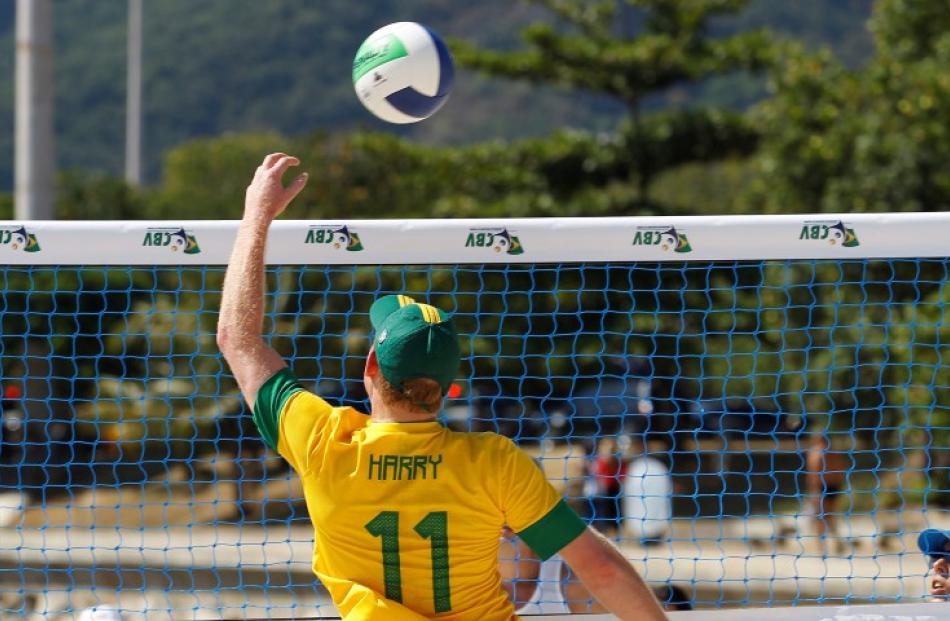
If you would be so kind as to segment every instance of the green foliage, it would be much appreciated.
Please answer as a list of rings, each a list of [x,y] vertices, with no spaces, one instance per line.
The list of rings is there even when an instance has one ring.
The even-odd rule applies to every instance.
[[[880,56],[900,62],[913,62],[937,56],[942,42],[950,30],[950,6],[945,0],[878,0],[870,26],[875,38]]]
[[[811,55],[799,50],[791,50],[771,77],[777,96],[765,103],[760,110],[760,125],[768,129],[764,132],[764,151],[759,159],[763,173],[762,178],[755,182],[753,189],[761,194],[762,210],[779,213],[790,213],[800,209],[807,212],[819,209],[831,174],[847,164],[842,158],[835,158],[835,151],[848,147],[849,137],[839,133],[842,124],[854,124],[858,119],[846,118],[845,109],[855,95],[855,77],[827,53]]]
[[[573,32],[565,33],[553,24],[535,24],[523,32],[527,50],[512,52],[487,51],[460,41],[453,41],[454,52],[462,65],[498,76],[553,84],[573,89],[581,89],[617,98],[634,112],[644,98],[684,81],[699,80],[718,74],[765,68],[775,46],[766,32],[748,32],[717,40],[706,36],[709,21],[716,17],[735,14],[745,2],[724,2],[713,0],[686,3],[670,1],[630,1],[629,5],[645,10],[645,28],[632,39],[618,32],[617,3],[613,1],[541,0],[538,2],[575,27]]]
[[[243,213],[243,202],[245,190],[265,154],[273,152],[294,152],[289,141],[275,134],[240,134],[192,141],[168,152],[166,156],[162,184],[147,209],[150,219],[179,219],[186,215],[188,219],[239,219]]]
[[[695,163],[677,167],[662,174],[657,180],[652,194],[658,202],[666,206],[666,213],[680,215],[738,214],[753,214],[759,211],[746,199],[747,188],[755,177],[757,170],[754,163],[747,159],[732,159],[711,163]]]
[[[864,64],[874,53],[874,44],[866,24],[876,0],[836,0],[829,2],[822,0],[797,0],[793,2],[776,2],[772,0],[758,0],[750,3],[748,8],[731,20],[717,23],[712,31],[716,34],[728,34],[743,30],[766,28],[792,40],[800,41],[810,49],[828,48],[848,66],[856,67]]]
[[[586,166],[560,172],[577,189],[627,181],[634,190],[622,213],[663,210],[651,201],[650,186],[663,171],[692,162],[710,161],[754,152],[758,141],[757,130],[739,114],[716,110],[670,110],[644,115],[643,102],[675,86],[701,82],[709,78],[766,68],[778,54],[779,47],[766,31],[745,32],[717,38],[708,36],[710,22],[715,18],[736,14],[748,3],[741,1],[703,0],[687,3],[670,0],[630,0],[624,5],[641,11],[643,26],[635,37],[621,31],[617,3],[611,0],[537,0],[570,28],[551,24],[535,24],[524,31],[526,49],[518,51],[488,51],[461,41],[452,42],[457,59],[465,66],[498,76],[581,90],[618,99],[625,107],[629,116],[618,131],[608,169],[587,166],[591,154],[581,158]]]
[[[127,220],[140,218],[142,214],[149,213],[145,197],[122,181],[109,177],[65,173],[58,178],[55,208],[56,218],[60,220]]]
[[[350,87],[349,67],[361,39],[385,22],[421,18],[444,35],[462,37],[496,49],[511,48],[519,28],[542,15],[542,9],[509,0],[485,0],[469,3],[447,3],[436,0],[388,0],[303,2],[295,0],[166,0],[146,3],[144,19],[145,154],[149,181],[158,181],[166,150],[194,139],[231,132],[273,132],[293,136],[323,128],[348,130],[359,124],[436,144],[471,143],[495,137],[509,139],[543,136],[560,127],[596,129],[613,128],[623,110],[601,97],[571,95],[557,89],[485,79],[463,72],[446,110],[427,122],[410,128],[393,128],[374,121],[360,106]],[[118,176],[122,171],[124,136],[126,3],[97,0],[55,0],[56,58],[57,164],[61,170],[81,170]],[[710,31],[717,35],[767,26],[820,43],[847,46],[851,58],[862,58],[863,48],[847,43],[863,36],[864,0],[803,0],[794,3],[754,0],[745,11],[724,19],[718,17]],[[12,189],[14,43],[12,2],[0,3],[0,190]],[[758,100],[762,94],[755,81],[726,79],[700,88],[675,88],[669,95],[669,102],[696,101],[734,106]]]
[[[763,176],[754,186],[763,210],[774,212],[804,211],[857,212],[872,211],[922,211],[944,209],[950,200],[950,136],[947,120],[950,116],[950,38],[945,29],[917,27],[946,9],[941,1],[913,3],[916,9],[904,11],[904,2],[880,2],[873,21],[880,49],[865,69],[848,70],[827,53],[816,55],[793,49],[779,64],[772,78],[775,96],[762,105],[760,120],[767,127],[762,164]]]
[[[311,178],[301,198],[294,205],[292,218],[513,217],[517,216],[622,215],[635,197],[630,187],[623,182],[635,158],[644,158],[646,166],[669,169],[683,162],[717,159],[729,153],[717,151],[717,137],[727,132],[737,144],[743,136],[750,151],[758,138],[738,115],[698,112],[667,117],[659,115],[649,134],[592,135],[586,132],[562,131],[543,139],[488,143],[458,148],[428,146],[403,140],[389,134],[359,133],[335,137],[320,133],[291,140],[271,135],[247,135],[195,141],[168,153],[162,188],[149,201],[147,211],[152,218],[179,218],[236,219],[242,212],[244,190],[263,153],[278,150],[299,154]]]

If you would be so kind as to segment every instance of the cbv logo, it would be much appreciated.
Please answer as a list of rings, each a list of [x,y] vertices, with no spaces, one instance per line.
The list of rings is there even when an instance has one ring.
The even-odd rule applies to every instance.
[[[344,249],[350,252],[356,252],[363,251],[364,247],[361,242],[359,235],[354,231],[350,230],[347,226],[335,227],[330,227],[310,226],[307,231],[304,243],[312,245],[323,245],[332,246],[335,250]]]
[[[477,248],[492,249],[497,253],[504,252],[509,255],[520,255],[524,253],[524,249],[518,237],[512,234],[505,228],[495,229],[470,229],[465,245],[466,248]]]
[[[805,222],[802,227],[799,238],[800,240],[811,241],[825,241],[831,245],[839,245],[843,247],[858,247],[860,243],[854,229],[848,227],[840,220],[838,221],[812,222]]]
[[[673,251],[677,253],[688,253],[692,251],[691,246],[685,233],[678,231],[673,227],[638,227],[632,242],[632,246],[654,246],[658,247],[664,251]]]
[[[193,255],[202,252],[194,235],[187,232],[182,228],[149,228],[146,232],[141,245],[144,247],[157,247],[166,248],[173,252],[181,251],[185,254]]]
[[[17,251],[21,250],[25,252],[37,252],[41,250],[36,235],[28,232],[24,227],[20,226],[16,227],[0,228],[0,245],[8,247],[12,250]]]

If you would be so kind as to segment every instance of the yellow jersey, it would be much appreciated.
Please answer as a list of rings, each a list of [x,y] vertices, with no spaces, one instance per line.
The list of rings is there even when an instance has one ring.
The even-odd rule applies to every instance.
[[[508,439],[493,433],[462,433],[448,430],[438,422],[404,423],[378,423],[351,407],[334,407],[303,388],[286,368],[268,380],[259,392],[252,415],[265,440],[285,458],[302,479],[306,503],[315,531],[313,570],[326,588],[344,619],[393,621],[429,619],[494,621],[516,618],[513,606],[502,588],[497,564],[501,526],[509,526],[544,560],[582,533],[586,526],[563,501],[530,458]]]

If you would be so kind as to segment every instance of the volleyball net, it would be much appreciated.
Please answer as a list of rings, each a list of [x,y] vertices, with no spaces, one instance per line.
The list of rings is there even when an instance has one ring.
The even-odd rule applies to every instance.
[[[531,455],[578,513],[615,540],[653,587],[696,608],[796,606],[800,619],[823,618],[819,606],[896,605],[925,614],[927,562],[915,543],[925,527],[950,528],[950,373],[945,364],[950,332],[947,244],[950,218],[942,214],[510,220],[276,222],[269,234],[265,334],[307,386],[333,403],[367,407],[361,372],[370,343],[368,308],[380,294],[402,293],[452,312],[462,337],[463,365],[441,418],[451,429],[496,431],[512,438]],[[114,606],[127,618],[262,618],[332,616],[335,610],[310,570],[312,533],[297,476],[262,443],[214,341],[223,274],[237,228],[234,222],[0,223],[0,388],[3,392],[0,449],[0,617],[66,619],[89,606]],[[522,581],[514,547],[503,542],[504,572]],[[584,595],[570,607],[584,611]]]

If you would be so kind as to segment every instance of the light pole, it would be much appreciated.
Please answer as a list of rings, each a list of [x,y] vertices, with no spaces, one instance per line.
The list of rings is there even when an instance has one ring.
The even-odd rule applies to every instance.
[[[142,0],[128,0],[127,93],[125,173],[125,179],[131,186],[140,186],[142,182],[142,15],[143,9]]]
[[[17,0],[16,11],[15,139],[15,156],[14,209],[17,220],[47,220],[53,217],[55,155],[54,143],[53,22],[52,0]]]

